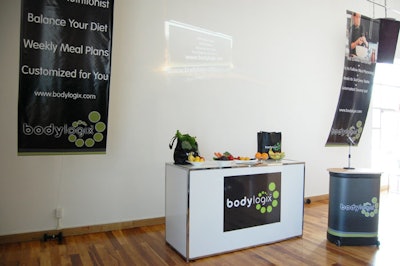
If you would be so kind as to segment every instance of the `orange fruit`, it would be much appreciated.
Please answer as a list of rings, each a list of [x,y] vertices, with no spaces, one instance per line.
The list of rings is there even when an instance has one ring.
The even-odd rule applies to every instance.
[[[259,152],[258,151],[255,155],[255,158],[258,159],[262,159],[262,154]]]
[[[261,156],[263,160],[267,160],[269,158],[268,153],[262,153]]]

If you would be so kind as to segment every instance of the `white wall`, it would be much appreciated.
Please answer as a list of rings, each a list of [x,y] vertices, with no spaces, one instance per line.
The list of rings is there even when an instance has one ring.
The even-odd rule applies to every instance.
[[[3,126],[0,137],[0,235],[55,229],[54,209],[59,206],[64,209],[63,228],[160,217],[164,216],[164,163],[173,159],[168,144],[177,129],[197,136],[202,155],[211,160],[214,151],[229,151],[237,155],[252,156],[256,151],[256,131],[279,131],[283,132],[283,148],[288,158],[306,161],[306,196],[328,194],[328,175],[326,168],[347,166],[347,148],[328,148],[324,146],[331,126],[340,90],[344,58],[346,10],[354,10],[368,16],[383,16],[382,8],[373,9],[367,1],[330,0],[284,1],[254,0],[207,0],[199,1],[177,0],[120,0],[115,2],[111,82],[107,155],[44,156],[17,157],[17,122],[20,1],[2,0],[0,11],[0,32],[2,39],[0,46],[0,122]],[[168,74],[160,70],[164,64],[165,50],[164,24],[165,20],[175,20],[233,36],[233,70],[229,72],[185,75]],[[370,118],[369,118],[359,146],[353,149],[353,167],[370,167]]]

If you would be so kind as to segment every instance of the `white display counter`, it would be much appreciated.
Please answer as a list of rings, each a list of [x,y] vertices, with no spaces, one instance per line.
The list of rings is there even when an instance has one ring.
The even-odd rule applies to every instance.
[[[220,169],[215,162],[207,162],[200,167],[167,163],[165,171],[166,192],[166,204],[165,208],[166,224],[166,242],[170,245],[188,261],[193,259],[259,245],[271,243],[295,237],[302,236],[303,226],[304,198],[304,179],[305,163],[282,159],[282,163],[265,163],[251,166],[239,165]]]

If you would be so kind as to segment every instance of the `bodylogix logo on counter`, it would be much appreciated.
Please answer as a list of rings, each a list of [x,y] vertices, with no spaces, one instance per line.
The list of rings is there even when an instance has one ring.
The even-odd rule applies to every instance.
[[[376,197],[372,197],[371,202],[367,202],[360,204],[346,204],[340,203],[340,210],[342,211],[359,213],[366,217],[375,217],[379,212],[379,207],[378,198]]]
[[[268,186],[268,191],[262,191],[254,195],[249,197],[245,196],[240,199],[234,199],[226,198],[226,208],[236,208],[243,207],[248,208],[253,207],[261,213],[271,213],[273,209],[278,206],[279,195],[280,195],[279,191],[276,191],[276,186],[275,182],[271,182]]]
[[[235,176],[228,176],[224,178],[224,231],[230,231],[254,226],[278,222],[280,221],[281,177],[281,172],[277,173],[268,173],[251,175]]]

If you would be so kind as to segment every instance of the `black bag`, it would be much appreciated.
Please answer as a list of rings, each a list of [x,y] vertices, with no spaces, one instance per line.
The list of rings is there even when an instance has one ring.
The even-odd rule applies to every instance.
[[[175,165],[176,164],[180,164],[184,165],[185,164],[190,164],[187,162],[188,156],[192,151],[194,157],[198,155],[198,149],[190,149],[190,150],[182,148],[182,143],[175,135],[171,140],[169,144],[169,148],[172,149],[174,144],[175,140],[177,140],[177,143],[174,152],[173,156]],[[196,145],[197,147],[197,143],[196,141]]]
[[[257,133],[258,152],[262,153],[266,152],[267,154],[271,147],[274,152],[281,152],[281,132],[267,132],[261,131]]]

